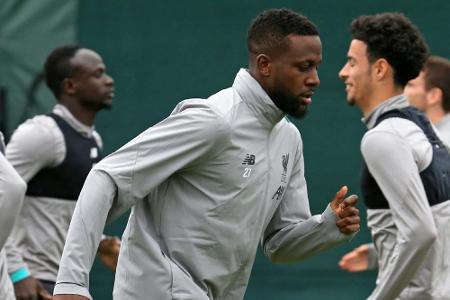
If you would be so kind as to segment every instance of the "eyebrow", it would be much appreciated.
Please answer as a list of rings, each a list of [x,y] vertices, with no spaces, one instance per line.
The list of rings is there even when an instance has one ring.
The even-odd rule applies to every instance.
[[[97,67],[93,69],[92,68],[92,72],[96,72],[101,71],[105,72],[106,70],[106,66],[99,66]]]
[[[313,59],[305,59],[303,60],[297,61],[294,63],[298,65],[306,63],[317,65],[318,65],[322,63],[322,59],[321,59],[317,61]]]

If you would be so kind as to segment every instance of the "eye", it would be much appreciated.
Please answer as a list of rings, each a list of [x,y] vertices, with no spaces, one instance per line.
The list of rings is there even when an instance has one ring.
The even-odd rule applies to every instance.
[[[355,62],[354,59],[350,58],[349,58],[347,62],[350,67],[354,67],[355,66]]]
[[[105,70],[103,69],[99,69],[95,71],[94,75],[96,78],[100,78],[105,74]]]
[[[309,72],[311,69],[316,68],[317,70],[318,66],[319,65],[316,65],[311,62],[304,62],[306,63],[301,63],[298,67],[299,71],[302,72]]]

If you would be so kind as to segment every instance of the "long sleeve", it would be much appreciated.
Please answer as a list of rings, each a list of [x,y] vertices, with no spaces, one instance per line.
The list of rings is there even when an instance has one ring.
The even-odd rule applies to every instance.
[[[6,156],[8,160],[23,180],[27,183],[37,173],[42,169],[49,166],[53,166],[59,163],[64,159],[65,151],[64,137],[53,120],[46,116],[38,116],[20,125],[13,134],[6,148]],[[23,230],[20,222],[16,222],[14,230],[8,239],[5,246],[8,264],[8,272],[11,274],[18,270],[28,268],[22,257],[22,251],[17,244],[19,231]]]
[[[369,243],[368,245],[367,243],[368,249],[368,270],[375,270],[378,268],[378,264],[377,259],[378,257],[376,249],[373,243]]]
[[[397,229],[397,242],[395,255],[390,258],[389,265],[383,270],[383,278],[368,299],[395,299],[407,285],[423,263],[429,249],[436,237],[436,229],[424,189],[419,174],[419,169],[416,163],[411,146],[400,136],[389,131],[378,130],[367,133],[363,139],[361,149],[368,168],[387,200],[389,204],[393,220]]]
[[[26,186],[24,182],[3,155],[0,152],[0,211],[1,215],[0,220],[0,249],[2,249],[8,236],[12,230],[15,220],[18,215],[22,205],[24,197]]]
[[[286,262],[302,260],[319,252],[325,250],[350,239],[354,235],[345,235],[340,233],[336,225],[337,217],[334,213],[329,205],[321,215],[311,215],[307,191],[307,186],[304,174],[304,164],[302,146],[300,143],[297,151],[296,160],[292,175],[287,187],[284,197],[265,231],[263,247],[266,255],[274,262]]]
[[[27,182],[37,173],[43,168],[56,165],[64,160],[65,150],[64,137],[55,123],[52,119],[46,116],[38,116],[19,126],[17,130],[12,135],[11,139],[6,148],[6,157],[23,179]]]
[[[181,103],[171,116],[147,130],[116,152],[112,154],[96,165],[87,178],[81,193],[72,219],[59,270],[57,283],[54,294],[77,294],[89,297],[88,286],[89,278],[88,276],[105,223],[110,221],[124,212],[138,201],[144,198],[156,187],[175,173],[186,168],[193,166],[199,161],[220,152],[223,147],[220,141],[226,140],[228,132],[228,125],[215,113],[201,101],[192,101]]]

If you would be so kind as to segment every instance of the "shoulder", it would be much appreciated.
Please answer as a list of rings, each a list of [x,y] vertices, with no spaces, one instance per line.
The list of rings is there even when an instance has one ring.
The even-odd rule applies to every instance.
[[[63,137],[61,132],[55,121],[51,117],[44,115],[39,115],[27,120],[18,127],[14,132],[11,138],[10,142],[22,141],[31,142],[35,141],[40,143],[38,144],[47,143],[51,143],[58,139],[62,139]]]
[[[383,151],[384,152],[389,150],[395,144],[401,141],[401,137],[396,134],[395,132],[387,130],[379,130],[379,128],[375,128],[367,132],[363,137],[361,141],[361,150],[364,156],[371,153],[375,153],[379,151]]]
[[[33,171],[45,166],[54,166],[58,164],[64,159],[65,153],[65,142],[63,134],[52,118],[47,116],[40,115],[28,120],[19,126],[13,134],[6,148],[6,153],[7,157],[16,168],[20,168],[20,174],[27,179],[30,174],[34,175]]]
[[[200,122],[208,122],[219,123],[224,121],[221,112],[216,105],[207,99],[195,98],[184,100],[178,103],[172,112],[170,116],[185,116],[196,120]]]
[[[214,139],[230,134],[230,125],[224,117],[221,111],[212,103],[206,99],[193,98],[195,99],[187,99],[180,102],[175,108],[169,117],[161,122],[164,123],[171,123],[178,124],[178,130],[187,134],[190,132],[194,132],[199,137]]]
[[[421,133],[425,139],[425,137],[420,128],[411,121],[400,118],[391,118],[383,121],[377,126],[366,133],[363,137],[361,143],[361,151],[363,156],[367,163],[379,163],[384,162],[394,157],[398,157],[398,154],[404,153],[406,155],[405,151],[412,152],[412,145],[408,137],[412,131],[416,134]]]
[[[228,112],[232,110],[240,105],[243,101],[239,94],[235,88],[226,88],[212,95],[208,98],[208,102],[213,106],[214,106],[218,113],[220,113],[224,115],[230,113]]]
[[[383,121],[377,126],[366,133],[362,139],[361,148],[363,152],[369,148],[377,149],[380,151],[384,149],[390,149],[395,146],[401,144],[408,145],[412,150],[418,147],[427,146],[429,143],[422,129],[413,122],[403,118],[392,117]]]

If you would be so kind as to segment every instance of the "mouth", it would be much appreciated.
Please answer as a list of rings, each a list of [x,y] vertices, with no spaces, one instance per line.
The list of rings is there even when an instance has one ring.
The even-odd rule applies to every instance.
[[[302,104],[307,105],[311,104],[312,102],[312,97],[314,94],[314,92],[312,91],[308,92],[307,92],[300,95],[299,98],[302,103]]]
[[[107,97],[111,99],[114,98],[115,94],[115,91],[113,90],[111,90],[107,92]]]

